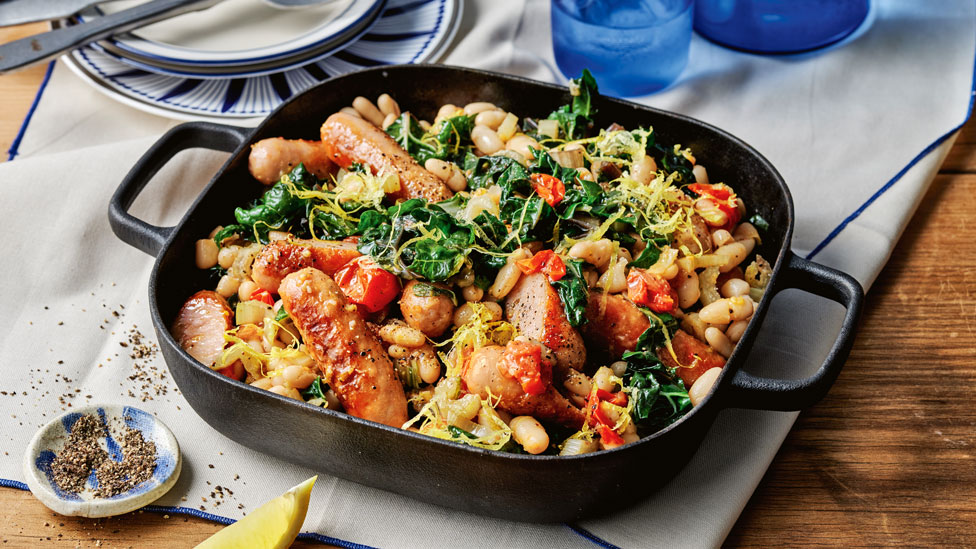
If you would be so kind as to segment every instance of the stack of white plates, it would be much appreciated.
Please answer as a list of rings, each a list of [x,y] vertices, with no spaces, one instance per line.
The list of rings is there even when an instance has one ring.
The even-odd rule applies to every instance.
[[[366,67],[398,63],[416,63],[436,60],[451,42],[461,19],[460,0],[338,0],[316,6],[291,10],[277,9],[257,0],[226,0],[209,9],[180,16],[76,50],[64,57],[68,66],[85,80],[116,99],[146,111],[177,119],[206,119],[247,124],[267,114],[286,99],[326,78]],[[60,25],[87,23],[140,2],[135,0],[122,0],[99,5]]]

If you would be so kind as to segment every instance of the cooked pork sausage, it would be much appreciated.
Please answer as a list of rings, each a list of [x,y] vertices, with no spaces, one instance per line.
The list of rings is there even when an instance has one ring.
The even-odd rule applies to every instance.
[[[282,279],[288,274],[307,267],[313,267],[331,276],[351,260],[361,255],[357,250],[355,243],[342,241],[292,240],[288,241],[280,240],[271,243],[263,248],[254,261],[251,274],[253,280],[259,287],[276,294]]]
[[[586,360],[586,350],[582,338],[569,322],[565,314],[561,299],[544,274],[536,273],[522,277],[507,297],[505,305],[506,316],[516,327],[520,334],[540,342],[554,353],[558,364],[563,367],[581,370]]]
[[[679,248],[685,245],[692,254],[707,253],[712,252],[713,244],[710,230],[704,219],[699,214],[695,213],[690,217],[691,226],[680,230],[675,233],[672,240],[672,246]]]
[[[306,268],[284,277],[279,288],[284,307],[292,319],[317,367],[348,413],[354,416],[396,427],[402,426],[407,420],[407,406],[404,391],[395,374],[394,367],[387,353],[354,306],[350,304],[334,281],[323,272],[313,268]]]
[[[685,384],[686,388],[690,388],[693,384],[703,373],[712,368],[720,368],[724,366],[726,360],[708,345],[682,330],[678,330],[671,338],[672,347],[678,360],[676,361],[667,348],[660,348],[657,352],[658,356],[665,365],[676,369],[677,374]]]
[[[248,160],[249,170],[253,177],[265,184],[272,184],[278,182],[283,174],[287,174],[300,163],[304,164],[305,168],[317,177],[323,179],[336,173],[337,167],[329,158],[329,154],[320,141],[294,140],[279,137],[263,139],[252,145]]]
[[[397,173],[400,181],[400,190],[387,195],[390,200],[417,198],[425,198],[433,202],[449,199],[454,195],[441,180],[423,168],[386,133],[366,120],[340,112],[329,117],[321,128],[322,141],[332,161],[347,169],[354,163],[368,164],[374,172]]]
[[[432,338],[441,336],[452,323],[454,308],[451,298],[443,293],[437,293],[436,290],[422,293],[430,293],[430,295],[417,295],[415,289],[418,284],[422,284],[421,289],[425,286],[437,288],[438,286],[427,283],[420,283],[416,281],[409,281],[404,288],[399,304],[403,317],[407,324]]]
[[[600,292],[590,292],[586,313],[587,322],[582,326],[583,336],[591,350],[597,350],[602,353],[607,353],[611,359],[616,360],[626,351],[634,351],[638,339],[650,325],[648,318],[639,310],[635,304],[619,294],[607,294]]]
[[[529,395],[523,389],[519,381],[501,370],[499,366],[507,348],[495,345],[490,345],[475,350],[466,362],[462,376],[468,391],[477,394],[482,398],[487,398],[489,394],[498,399],[497,408],[515,415],[530,415],[541,421],[552,422],[571,428],[578,429],[582,427],[584,419],[582,411],[574,406],[549,383],[544,393],[537,395]]]
[[[172,334],[182,348],[198,361],[208,366],[213,365],[220,356],[225,344],[224,333],[233,327],[233,313],[226,300],[214,291],[203,290],[196,293],[188,299],[180,309],[172,326]]]

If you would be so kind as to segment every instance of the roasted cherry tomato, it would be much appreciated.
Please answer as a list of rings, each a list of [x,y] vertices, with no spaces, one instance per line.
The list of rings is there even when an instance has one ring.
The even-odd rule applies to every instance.
[[[615,423],[608,418],[600,406],[601,402],[605,400],[616,405],[621,400],[620,395],[626,405],[626,395],[619,393],[614,394],[603,390],[595,389],[590,395],[587,402],[587,407],[590,413],[589,418],[589,423],[596,428],[606,446],[618,446],[624,443],[623,439],[614,429]]]
[[[730,231],[741,218],[737,202],[737,198],[733,190],[728,186],[724,184],[709,184],[695,183],[687,186],[689,189],[700,196],[710,198],[715,202],[717,206],[727,217],[728,222],[722,227]]]
[[[551,206],[555,207],[565,196],[565,186],[561,180],[551,175],[538,173],[530,175],[533,188],[537,194]]]
[[[335,274],[334,279],[350,302],[357,304],[370,313],[379,311],[396,298],[400,291],[400,283],[398,277],[385,270],[377,264],[368,256],[361,256],[351,260]]]
[[[233,363],[225,367],[214,370],[222,375],[240,381],[244,379],[245,373],[245,368],[243,364],[239,359]]]
[[[674,311],[678,302],[678,297],[676,291],[663,277],[635,267],[631,269],[627,277],[628,298],[636,304],[646,306],[656,313],[669,313]]]
[[[539,395],[545,393],[547,386],[551,381],[552,373],[552,365],[543,359],[539,345],[520,341],[513,341],[508,343],[499,365],[500,369],[511,377],[519,381],[524,391],[530,395]]]
[[[273,306],[275,301],[268,290],[263,289],[254,292],[250,295],[249,300],[255,300],[260,301],[268,305]]]
[[[525,274],[533,274],[541,271],[548,276],[551,281],[557,281],[564,277],[566,273],[566,269],[565,264],[559,256],[552,250],[546,250],[538,251],[533,257],[518,261],[516,265]]]

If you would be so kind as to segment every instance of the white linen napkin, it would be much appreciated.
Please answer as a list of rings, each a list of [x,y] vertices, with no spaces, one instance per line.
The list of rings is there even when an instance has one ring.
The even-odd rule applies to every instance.
[[[224,438],[191,411],[171,381],[160,356],[130,359],[132,329],[154,340],[145,298],[152,259],[114,239],[105,217],[108,199],[127,170],[164,130],[176,123],[114,103],[88,87],[58,63],[21,143],[18,160],[0,166],[0,213],[6,234],[1,248],[9,266],[0,295],[0,373],[0,408],[8,419],[0,437],[0,479],[21,480],[21,453],[34,430],[72,404],[122,401],[153,412],[173,429],[184,450],[184,469],[178,485],[157,504],[194,509],[234,519],[314,473],[252,451]],[[816,260],[852,273],[867,288],[877,275],[950,146],[952,133],[969,115],[976,44],[976,6],[964,0],[930,3],[878,0],[868,28],[839,46],[802,56],[764,57],[729,51],[695,36],[688,68],[674,87],[639,102],[692,115],[737,134],[769,158],[790,184],[798,214],[793,250],[805,256],[847,222],[815,255]],[[674,480],[631,509],[573,526],[522,524],[463,514],[321,474],[304,528],[337,543],[381,546],[554,547],[590,546],[594,541],[625,546],[717,546],[725,538],[793,423],[796,413],[722,411],[696,456]],[[465,2],[465,22],[446,62],[563,82],[553,63],[548,26],[548,1]],[[796,378],[814,370],[837,334],[842,307],[794,290],[777,295],[747,364],[750,371]],[[227,155],[208,151],[186,151],[170,162],[143,193],[133,211],[148,222],[174,225]]]

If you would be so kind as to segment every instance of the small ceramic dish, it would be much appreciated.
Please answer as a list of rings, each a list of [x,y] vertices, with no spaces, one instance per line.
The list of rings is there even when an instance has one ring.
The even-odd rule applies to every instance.
[[[180,474],[182,461],[177,440],[170,430],[152,414],[129,406],[108,405],[104,406],[88,406],[60,416],[43,427],[35,434],[25,452],[23,470],[27,485],[34,496],[50,509],[60,514],[69,516],[102,517],[123,514],[145,506],[163,495],[174,485]],[[62,490],[54,480],[51,465],[58,453],[62,452],[76,421],[86,414],[94,414],[107,429],[109,435],[98,442],[107,453],[110,459],[117,462],[122,460],[122,449],[115,439],[126,426],[139,431],[145,440],[156,444],[156,462],[152,477],[127,491],[107,498],[99,498],[95,496],[98,481],[94,472],[89,475],[83,490],[73,493]]]

